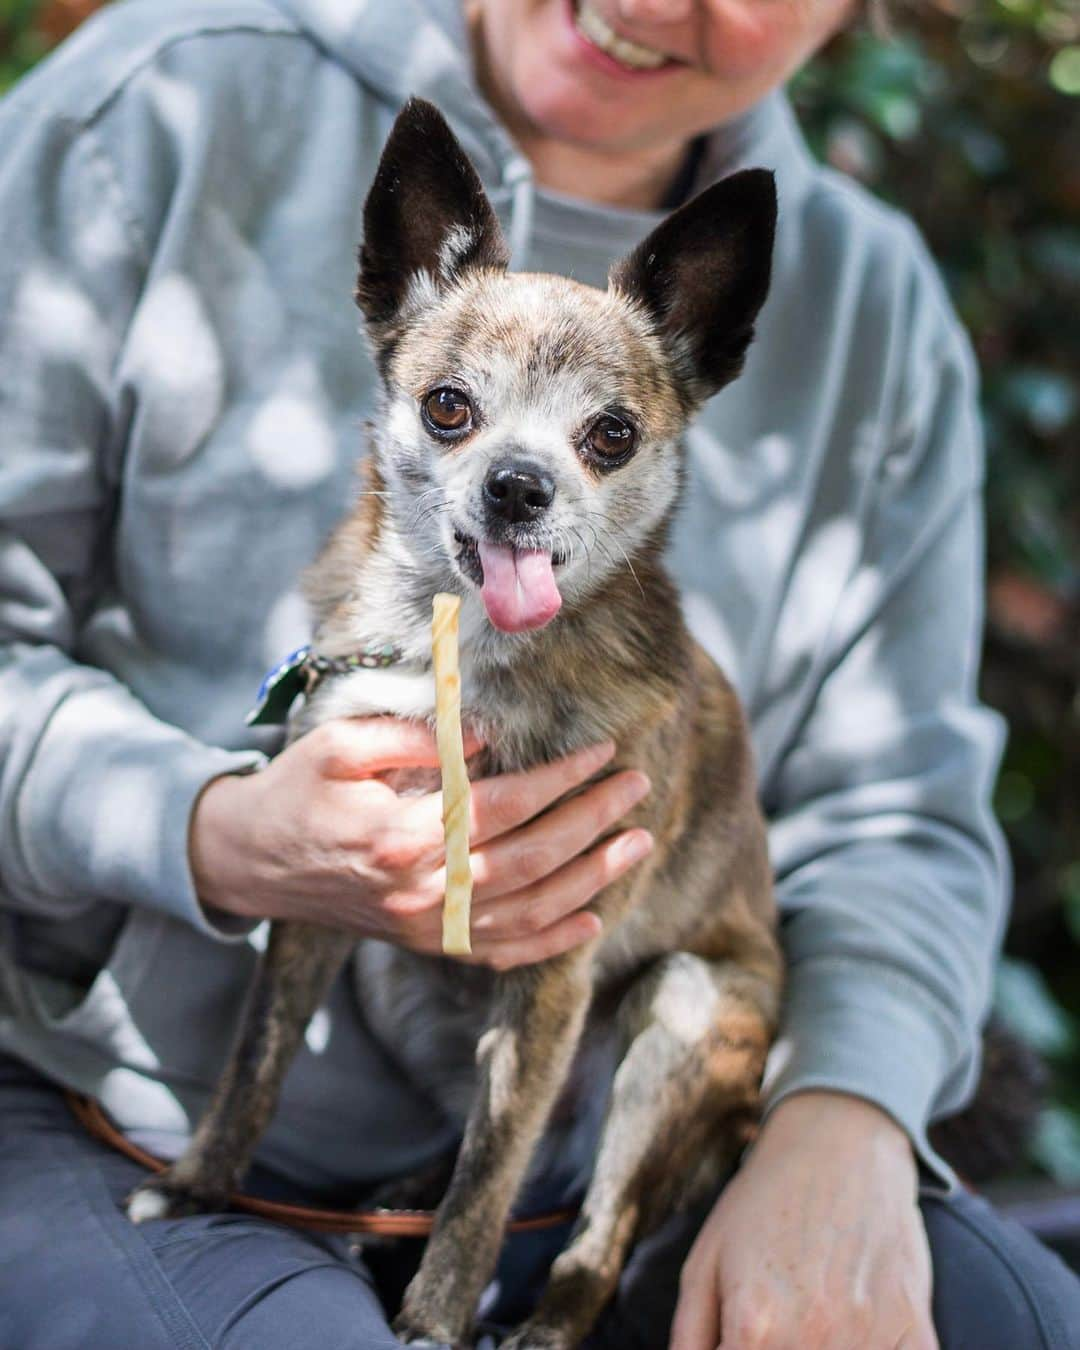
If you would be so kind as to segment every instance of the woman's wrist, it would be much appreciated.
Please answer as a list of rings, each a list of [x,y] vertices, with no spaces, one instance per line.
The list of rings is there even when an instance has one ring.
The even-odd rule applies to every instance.
[[[237,918],[251,919],[258,918],[244,907],[244,891],[228,885],[228,859],[236,852],[235,823],[238,817],[235,808],[237,794],[244,791],[247,775],[224,774],[210,780],[202,789],[191,811],[188,839],[188,858],[196,894],[202,907]]]
[[[808,1089],[785,1098],[770,1111],[763,1123],[755,1150],[787,1149],[793,1146],[805,1146],[809,1137],[855,1153],[872,1146],[876,1152],[891,1153],[911,1167],[913,1178],[916,1172],[916,1160],[909,1136],[889,1114],[868,1100],[851,1094],[823,1089]]]

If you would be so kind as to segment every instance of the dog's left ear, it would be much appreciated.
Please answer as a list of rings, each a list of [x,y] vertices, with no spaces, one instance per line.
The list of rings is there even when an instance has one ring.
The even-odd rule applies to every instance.
[[[743,170],[713,185],[671,215],[610,272],[609,285],[644,307],[672,356],[677,372],[696,402],[709,396],[738,375],[753,336],[755,320],[768,292],[777,210],[774,176],[766,170]]]
[[[476,172],[439,110],[423,99],[411,98],[399,113],[386,144],[364,207],[364,231],[356,298],[377,343],[392,338],[411,288],[420,276],[439,289],[472,267],[506,268],[509,254],[501,229]]]

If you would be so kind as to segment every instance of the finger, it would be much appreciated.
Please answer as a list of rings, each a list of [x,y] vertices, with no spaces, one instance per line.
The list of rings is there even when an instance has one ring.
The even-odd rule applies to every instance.
[[[533,964],[562,954],[599,937],[603,928],[601,920],[590,912],[577,912],[533,937],[486,943],[475,943],[471,960],[476,963],[487,965],[499,971],[504,971],[519,966]]]
[[[625,771],[592,786],[587,791],[556,807],[535,821],[496,839],[472,855],[474,898],[482,900],[519,890],[550,875],[579,854],[609,829],[648,793],[651,785],[645,775],[636,771]]]
[[[721,1317],[719,1296],[713,1281],[689,1277],[684,1273],[672,1327],[669,1350],[716,1350],[721,1343]]]
[[[618,835],[571,862],[541,882],[479,905],[473,910],[472,929],[474,936],[501,939],[539,934],[555,923],[583,907],[594,896],[650,853],[655,843],[648,831],[638,829]]]
[[[502,774],[472,782],[470,793],[470,843],[474,846],[484,843],[531,820],[560,797],[578,787],[611,760],[615,752],[613,743],[605,742],[584,749],[557,761],[522,772]],[[442,794],[434,793],[416,800],[412,808],[418,829],[441,827],[442,813]]]
[[[438,748],[433,733],[425,723],[388,717],[370,718],[349,717],[332,719],[310,733],[308,739],[320,753],[319,767],[324,777],[338,779],[363,779],[395,768],[418,767],[439,767]],[[474,753],[481,743],[475,736],[465,744],[466,754]]]

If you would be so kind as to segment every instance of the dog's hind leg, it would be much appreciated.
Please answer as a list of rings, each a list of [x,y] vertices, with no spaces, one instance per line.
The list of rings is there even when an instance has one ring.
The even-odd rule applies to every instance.
[[[305,924],[285,922],[271,925],[268,944],[250,988],[237,1039],[213,1097],[184,1154],[163,1173],[140,1186],[128,1200],[127,1213],[134,1222],[222,1208],[247,1167],[256,1143],[273,1114],[282,1082],[309,1021],[356,941],[336,930]]]
[[[505,1343],[504,1350],[567,1350],[579,1345],[615,1288],[631,1242],[719,1179],[733,1162],[756,1110],[761,1073],[777,1015],[779,980],[764,962],[759,973],[730,961],[710,961],[678,952],[659,960],[628,992],[620,1009],[621,1028],[628,1047],[617,1072],[595,1169],[572,1242],[555,1261],[546,1291],[532,1318]]]

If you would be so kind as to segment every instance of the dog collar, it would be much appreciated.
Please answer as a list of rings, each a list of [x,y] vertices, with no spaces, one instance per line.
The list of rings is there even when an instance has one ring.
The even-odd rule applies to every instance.
[[[295,650],[265,676],[260,686],[254,707],[244,718],[248,726],[284,724],[296,697],[309,696],[326,677],[351,674],[363,669],[380,669],[399,664],[403,659],[402,650],[393,644],[369,643],[356,653],[336,658],[319,655],[308,644]]]

